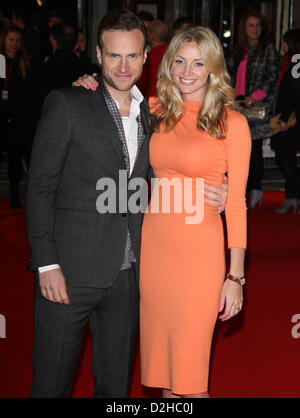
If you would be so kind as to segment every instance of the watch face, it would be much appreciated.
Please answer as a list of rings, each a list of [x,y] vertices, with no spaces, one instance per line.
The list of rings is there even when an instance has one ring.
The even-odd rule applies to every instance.
[[[246,281],[245,278],[241,278],[240,281],[241,285],[244,285]]]

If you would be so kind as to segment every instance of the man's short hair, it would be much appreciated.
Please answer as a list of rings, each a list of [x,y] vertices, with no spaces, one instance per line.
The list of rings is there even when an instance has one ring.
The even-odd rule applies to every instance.
[[[77,40],[78,34],[76,29],[72,26],[67,24],[57,23],[51,27],[50,32],[54,38],[57,44],[59,50],[60,49],[69,50],[73,50],[77,42]]]
[[[144,24],[133,12],[129,11],[114,11],[105,15],[100,22],[98,28],[97,34],[97,38],[98,44],[101,50],[103,46],[102,43],[102,38],[103,32],[108,31],[131,31],[137,29],[141,31],[144,39],[144,50],[146,49],[147,43],[147,32],[146,28]]]

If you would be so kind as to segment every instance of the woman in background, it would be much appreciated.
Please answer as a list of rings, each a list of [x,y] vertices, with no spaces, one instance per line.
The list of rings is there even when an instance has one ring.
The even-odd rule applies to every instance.
[[[300,116],[299,101],[299,80],[291,76],[294,63],[290,62],[295,54],[300,54],[300,29],[292,29],[285,33],[282,40],[282,48],[285,53],[280,62],[280,74],[278,84],[278,99],[275,113],[280,116],[278,120],[278,133],[272,137],[271,143],[275,153],[276,161],[285,179],[285,197],[280,208],[274,209],[277,214],[286,214],[292,209],[295,214],[300,201],[300,184],[297,166],[297,158],[296,154],[300,147],[299,114]],[[298,117],[296,121],[289,121],[292,112],[298,113]]]
[[[272,135],[269,122],[274,113],[274,105],[276,102],[276,87],[278,79],[279,69],[279,57],[274,45],[269,42],[268,37],[268,30],[265,18],[256,12],[248,12],[241,20],[239,24],[237,43],[233,52],[228,61],[228,70],[231,76],[233,85],[236,91],[236,96],[245,98],[245,102],[246,106],[251,107],[257,101],[263,101],[265,108],[265,118],[261,121],[249,121],[252,140],[252,148],[248,183],[247,187],[248,195],[248,207],[253,208],[259,203],[261,204],[263,196],[262,186],[263,168],[263,161],[262,144],[264,139]]]
[[[0,45],[0,53],[4,55],[6,60],[6,78],[0,80],[0,89],[1,93],[0,100],[0,119],[1,129],[3,133],[4,145],[2,144],[3,149],[8,152],[8,172],[10,188],[10,194],[11,208],[16,209],[21,208],[19,186],[22,175],[22,156],[29,160],[28,121],[27,115],[28,107],[28,95],[27,86],[30,64],[28,56],[23,46],[22,31],[16,26],[12,25],[8,25],[1,34]]]

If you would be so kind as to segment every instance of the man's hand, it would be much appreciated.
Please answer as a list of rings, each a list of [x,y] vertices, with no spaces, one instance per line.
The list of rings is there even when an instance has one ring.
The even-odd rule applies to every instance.
[[[224,175],[221,187],[214,186],[206,184],[204,184],[204,188],[205,202],[211,205],[216,207],[216,208],[213,212],[213,214],[219,214],[224,211],[225,205],[227,200],[228,188],[228,179],[226,175]]]
[[[68,297],[65,280],[61,269],[54,269],[39,274],[39,280],[42,296],[51,302],[63,304],[70,305],[69,297]]]

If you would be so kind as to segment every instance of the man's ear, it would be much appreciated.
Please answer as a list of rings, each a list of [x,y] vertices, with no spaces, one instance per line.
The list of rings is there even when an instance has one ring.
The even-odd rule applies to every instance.
[[[147,52],[148,54],[147,48],[145,48],[144,55],[143,64],[145,64],[147,57]]]
[[[102,63],[102,56],[101,51],[99,46],[97,44],[96,48],[96,52],[98,61],[101,66]]]

